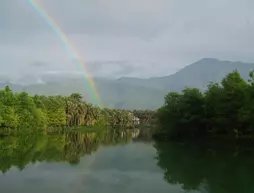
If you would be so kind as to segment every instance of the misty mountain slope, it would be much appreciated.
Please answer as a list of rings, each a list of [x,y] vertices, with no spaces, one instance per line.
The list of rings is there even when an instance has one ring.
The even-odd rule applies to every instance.
[[[165,92],[160,90],[139,86],[135,86],[117,82],[118,81],[113,80],[95,79],[96,85],[102,102],[105,107],[117,108],[136,109],[155,109],[162,105],[165,93]],[[91,94],[91,89],[89,89],[87,81],[83,79],[76,80],[66,79],[66,80],[62,79],[59,81],[49,82],[45,84],[41,84],[24,86],[8,83],[4,83],[0,84],[0,88],[4,88],[7,84],[16,92],[25,91],[32,95],[36,94],[43,95],[62,95],[66,96],[72,93],[77,92],[81,94],[86,101],[92,102]]]
[[[122,77],[118,79],[117,78],[116,82],[121,83],[128,85],[132,85],[133,87],[133,85],[137,86],[141,86],[150,88],[153,87],[157,89],[158,89],[157,86],[158,85],[152,85],[148,83],[150,83],[149,79],[145,79],[133,77]],[[153,83],[152,81],[151,83]]]
[[[121,82],[132,85],[136,85],[143,86],[149,88],[154,88],[163,90],[180,91],[186,86],[192,87],[196,87],[201,89],[205,89],[207,84],[212,81],[212,82],[216,82],[221,80],[224,76],[235,69],[237,69],[244,78],[248,80],[248,75],[250,70],[254,69],[254,64],[250,63],[234,62],[226,61],[222,61],[215,59],[209,58],[205,58],[183,68],[174,74],[168,76],[160,77],[156,77],[148,79],[142,79],[134,78],[136,79],[128,78],[122,78],[117,80]]]
[[[141,86],[130,85],[122,83],[120,83],[116,81],[111,81],[113,82],[102,83],[98,83],[98,89],[103,100],[104,104],[110,107],[120,108],[137,109],[147,109],[145,108],[153,109],[158,108],[158,106],[162,105],[164,100],[164,96],[166,92],[164,91],[153,88],[149,88]]]
[[[185,67],[172,75],[161,77],[157,77],[146,79],[127,77],[120,78],[116,80],[112,79],[98,78],[94,79],[97,88],[102,101],[105,107],[135,109],[155,109],[159,107],[163,104],[165,94],[171,91],[181,91],[185,86],[194,87],[205,89],[208,83],[212,81],[215,82],[219,81],[228,73],[236,69],[239,71],[243,78],[248,79],[248,75],[250,70],[254,69],[254,64],[238,62],[220,61],[216,59],[205,58]],[[9,84],[14,91],[25,91],[31,94],[50,95],[69,95],[72,93],[77,92],[83,95],[86,101],[93,101],[90,95],[91,91],[88,86],[88,82],[83,78],[58,77],[52,78],[43,78],[45,84],[36,84],[24,86],[5,82],[0,84],[0,88],[8,84]]]
[[[230,72],[236,69],[241,74],[243,78],[248,79],[248,75],[250,70],[254,69],[254,64],[248,63],[237,62],[221,61],[216,59],[212,59],[206,58],[208,59],[203,59],[188,66],[182,69],[176,73],[170,76],[155,79],[156,82],[160,82],[160,84],[164,85],[164,89],[175,90],[179,91],[186,86],[192,87],[196,87],[202,89],[206,88],[206,85],[210,82],[217,82],[221,81],[223,77]]]
[[[247,80],[249,72],[254,69],[254,64],[250,63],[234,62],[226,61],[222,61],[215,59],[209,58],[205,58],[185,67],[172,75],[162,77],[158,77],[146,79],[126,77],[120,78],[115,81],[120,84],[117,85],[124,85],[129,87],[129,88],[133,87],[137,87],[142,88],[147,92],[147,94],[151,96],[151,101],[147,103],[153,103],[160,104],[164,97],[160,98],[154,98],[154,91],[158,92],[158,97],[160,97],[161,93],[165,95],[169,91],[180,91],[186,86],[199,88],[204,90],[209,82],[218,82],[222,80],[228,73],[234,70],[238,70],[242,77]],[[149,94],[148,90],[151,90]],[[125,94],[128,96],[128,93]]]
[[[163,104],[163,100],[164,98],[165,92],[152,88],[148,88],[140,86],[135,86],[122,83],[119,83],[114,80],[96,80],[96,85],[102,102],[105,107],[117,108],[138,109],[144,109],[148,108],[150,109],[154,109]],[[33,95],[35,94],[54,95],[68,95],[75,92],[81,93],[87,101],[92,101],[90,93],[91,90],[88,87],[87,82],[82,79],[78,81],[66,81],[44,84],[36,85],[32,85],[24,87],[24,91],[25,91]]]

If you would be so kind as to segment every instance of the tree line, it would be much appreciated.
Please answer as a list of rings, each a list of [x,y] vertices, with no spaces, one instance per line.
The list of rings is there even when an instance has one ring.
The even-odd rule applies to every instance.
[[[140,124],[148,125],[149,124],[153,124],[157,121],[155,121],[156,119],[156,111],[152,110],[148,110],[149,109],[145,110],[133,110],[132,112],[134,116],[139,118],[140,122]]]
[[[130,111],[116,109],[100,108],[84,101],[83,100],[81,95],[77,93],[74,93],[69,96],[41,96],[37,95],[33,96],[29,96],[27,92],[13,93],[9,86],[6,86],[4,90],[0,90],[0,128],[9,128],[13,129],[20,128],[44,128],[50,126],[108,126],[106,125],[128,127],[132,125],[133,115]]]
[[[157,119],[159,127],[157,134],[167,137],[201,137],[214,136],[212,137],[224,136],[236,138],[243,137],[251,138],[254,134],[254,80],[253,71],[250,72],[248,81],[245,81],[236,69],[234,71],[226,75],[220,83],[210,83],[205,91],[203,92],[196,88],[184,88],[181,93],[175,92],[169,92],[165,97],[164,105],[158,109],[157,115]]]

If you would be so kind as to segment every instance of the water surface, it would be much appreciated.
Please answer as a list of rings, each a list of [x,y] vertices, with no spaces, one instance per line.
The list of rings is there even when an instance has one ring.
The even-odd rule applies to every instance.
[[[205,193],[245,193],[254,192],[254,163],[253,154],[251,150],[245,148],[233,147],[217,147],[194,145],[179,143],[157,143],[153,142],[143,133],[124,133],[116,131],[105,131],[101,132],[49,134],[42,133],[22,134],[3,137],[0,140],[0,193],[17,193],[79,193],[83,192],[100,193],[131,193],[135,192],[140,193],[153,193],[157,192],[162,193],[167,192],[177,193],[188,192]]]

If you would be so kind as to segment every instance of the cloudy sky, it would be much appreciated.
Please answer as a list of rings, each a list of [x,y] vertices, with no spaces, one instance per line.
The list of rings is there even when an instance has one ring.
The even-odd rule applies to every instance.
[[[146,77],[167,75],[172,73],[186,65],[205,57],[236,61],[254,62],[254,14],[253,10],[254,0],[37,0],[54,19],[66,34],[80,55],[84,58],[86,67],[93,75],[114,77],[121,76],[133,76]],[[0,0],[0,55],[1,73],[23,74],[30,73],[78,71],[83,72],[81,67],[71,53],[67,51],[63,43],[47,23],[30,4],[28,0]]]

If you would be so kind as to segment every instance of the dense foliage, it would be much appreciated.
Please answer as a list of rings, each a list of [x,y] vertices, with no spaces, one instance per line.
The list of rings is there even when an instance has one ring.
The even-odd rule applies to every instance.
[[[156,111],[150,110],[134,110],[132,111],[134,116],[139,118],[140,122],[140,124],[146,124],[144,125],[151,124],[155,123],[156,117]]]
[[[89,103],[84,102],[80,94],[75,93],[68,97],[62,96],[48,96],[50,97],[34,95],[36,96],[30,96],[25,92],[17,93],[13,93],[7,85],[5,89],[0,91],[0,128],[9,128],[13,129],[18,128],[28,128],[26,127],[35,128],[40,128],[50,126],[96,126],[101,125],[122,126],[127,127],[132,125],[132,119],[133,115],[129,111],[113,109],[103,109],[93,105]]]
[[[202,92],[196,88],[185,88],[181,93],[171,92],[166,95],[164,104],[158,111],[158,121],[160,128],[159,133],[163,133],[165,136],[174,137],[192,137],[217,136],[222,135],[230,137],[252,137],[254,134],[254,81],[253,72],[250,71],[248,83],[243,79],[237,71],[233,71],[223,78],[220,83],[213,83],[209,84],[206,91]]]

